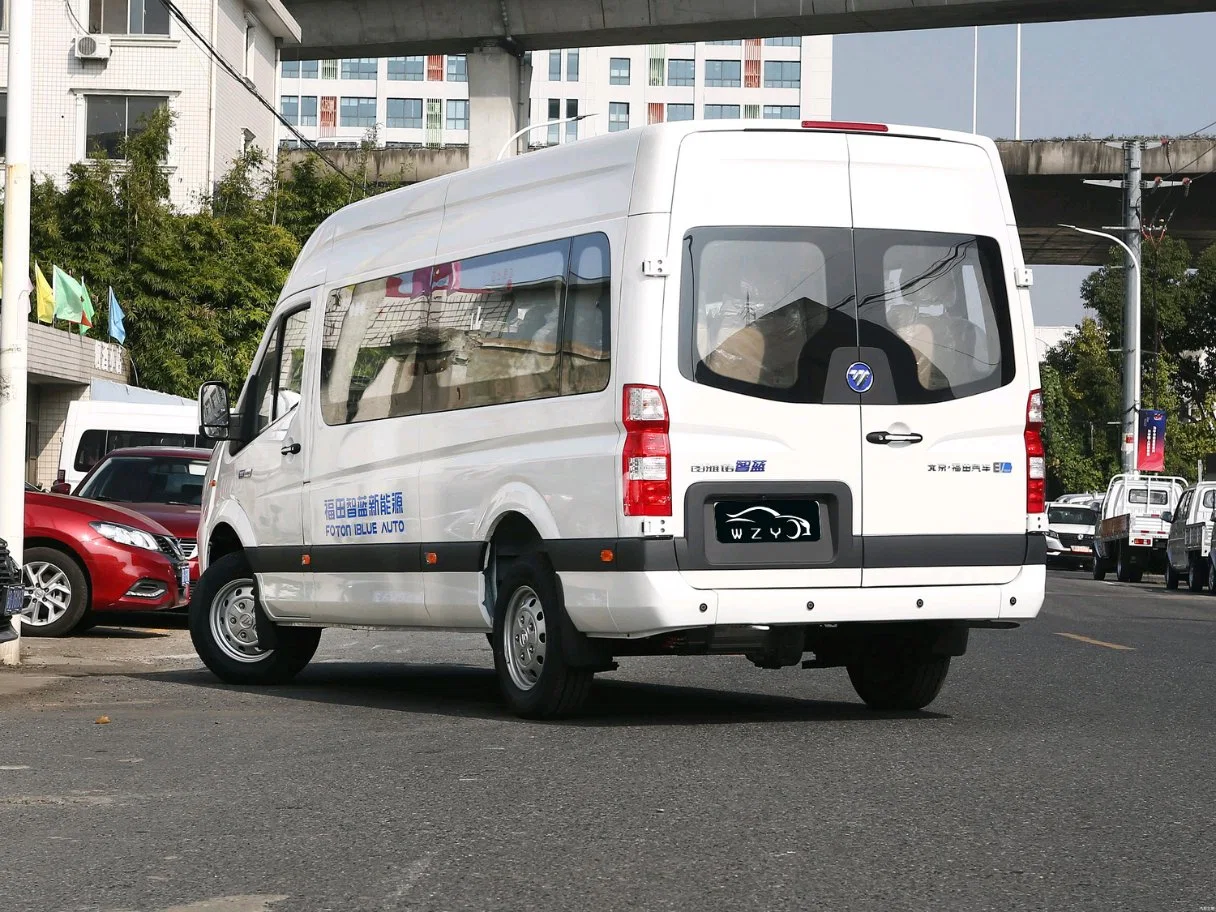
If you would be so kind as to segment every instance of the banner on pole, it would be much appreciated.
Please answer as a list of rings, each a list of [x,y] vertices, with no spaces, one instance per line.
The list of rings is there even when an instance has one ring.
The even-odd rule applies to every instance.
[[[1137,467],[1140,471],[1160,472],[1165,470],[1166,412],[1159,410],[1141,410],[1139,420]]]

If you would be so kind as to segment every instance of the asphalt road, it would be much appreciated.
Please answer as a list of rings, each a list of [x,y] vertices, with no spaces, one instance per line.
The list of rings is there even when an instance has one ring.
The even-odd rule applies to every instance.
[[[498,706],[485,639],[441,634],[393,635],[328,631],[317,660],[293,687],[257,690],[220,686],[191,660],[184,632],[108,632],[39,651],[95,649],[115,663],[33,694],[0,699],[0,909],[249,912],[297,910],[698,910],[719,909],[1211,910],[1216,899],[1216,599],[1053,573],[1045,614],[1022,630],[977,632],[930,713],[881,716],[863,710],[842,671],[759,671],[740,658],[637,659],[598,681],[591,713],[575,722],[536,725],[506,717]]]

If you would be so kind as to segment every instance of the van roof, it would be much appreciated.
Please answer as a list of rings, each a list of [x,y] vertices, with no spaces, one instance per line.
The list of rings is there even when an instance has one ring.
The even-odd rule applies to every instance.
[[[886,132],[860,131],[857,124],[789,121],[698,120],[645,126],[559,145],[421,182],[348,205],[325,220],[305,244],[283,291],[284,298],[325,282],[330,267],[352,281],[373,277],[384,262],[423,262],[445,258],[443,235],[459,233],[462,250],[529,244],[524,238],[553,225],[559,201],[579,208],[563,213],[573,225],[669,209],[673,186],[675,157],[685,137],[695,133],[726,132],[839,132],[962,143],[983,148],[996,168],[1000,160],[993,141],[973,134],[903,125],[886,125]],[[411,225],[409,233],[378,231],[402,220],[408,212]],[[577,194],[562,193],[577,181]],[[554,206],[537,200],[542,194],[551,198]]]

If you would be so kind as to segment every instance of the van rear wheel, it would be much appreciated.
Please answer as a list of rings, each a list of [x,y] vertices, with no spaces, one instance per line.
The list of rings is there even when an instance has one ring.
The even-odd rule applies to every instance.
[[[1107,574],[1107,569],[1105,561],[1095,551],[1092,561],[1092,576],[1095,581],[1103,581]]]
[[[951,658],[904,652],[893,649],[882,649],[868,652],[846,668],[855,691],[870,709],[882,711],[916,711],[925,708],[937,697],[947,676]]]
[[[1192,555],[1189,560],[1187,582],[1189,591],[1196,593],[1203,591],[1208,581],[1208,567],[1206,562],[1196,555]]]
[[[1130,551],[1130,549],[1126,544],[1120,543],[1118,547],[1118,552],[1116,560],[1116,577],[1119,582],[1126,583],[1133,582],[1135,570]]]
[[[499,588],[492,643],[496,670],[503,699],[514,714],[527,718],[556,718],[571,715],[581,708],[589,695],[593,672],[587,669],[571,667],[564,652],[563,631],[567,626],[558,580],[542,556],[533,554],[514,560]]]
[[[1166,588],[1170,590],[1177,590],[1180,583],[1180,575],[1173,567],[1171,562],[1167,559],[1164,574]]]
[[[256,619],[256,583],[246,557],[239,551],[224,556],[210,566],[199,582],[189,608],[189,627],[192,641],[200,658],[214,674],[226,683],[246,685],[286,683],[296,676],[311,660],[319,644],[321,628],[277,627],[275,648],[268,648],[259,643]]]

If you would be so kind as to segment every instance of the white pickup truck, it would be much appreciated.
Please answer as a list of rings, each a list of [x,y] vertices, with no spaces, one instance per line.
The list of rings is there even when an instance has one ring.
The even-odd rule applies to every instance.
[[[1100,581],[1113,569],[1119,582],[1139,582],[1145,570],[1163,570],[1170,523],[1163,517],[1175,509],[1187,484],[1185,479],[1178,477],[1121,474],[1113,477],[1109,483],[1094,541],[1093,578]]]
[[[1185,490],[1175,511],[1166,513],[1164,518],[1170,521],[1166,553],[1165,584],[1169,589],[1177,589],[1181,580],[1185,576],[1188,589],[1193,592],[1201,591],[1205,586],[1216,582],[1216,576],[1211,573],[1210,560],[1213,532],[1213,513],[1216,508],[1216,481],[1204,481]]]

